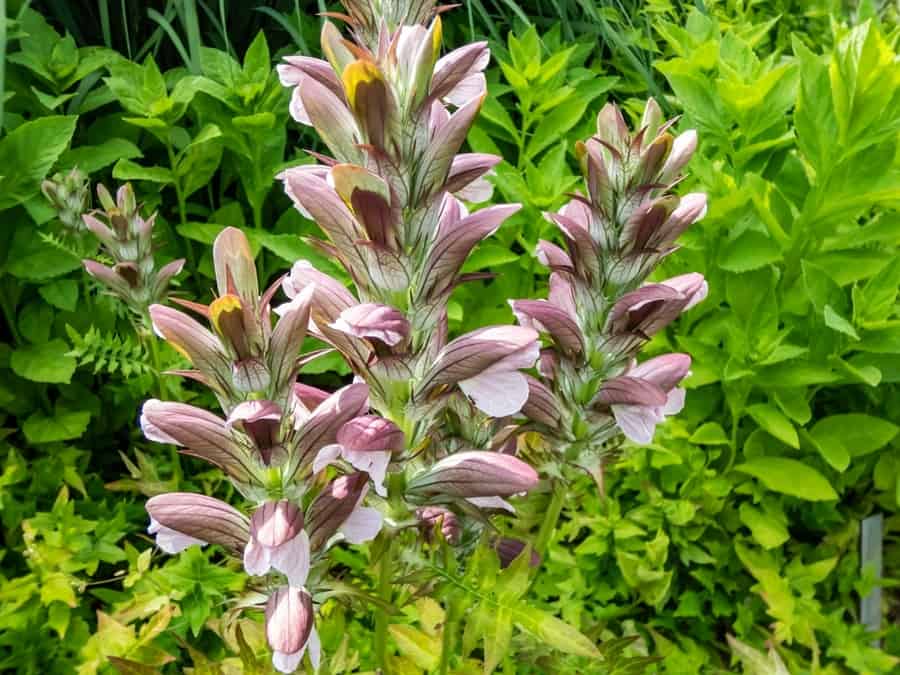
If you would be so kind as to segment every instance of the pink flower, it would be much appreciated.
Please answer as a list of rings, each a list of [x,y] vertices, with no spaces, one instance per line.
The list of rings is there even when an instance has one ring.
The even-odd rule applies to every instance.
[[[330,539],[337,533],[341,533],[346,541],[356,544],[371,540],[377,535],[381,528],[383,519],[380,513],[374,508],[362,506],[368,487],[368,475],[362,472],[337,477],[331,481],[313,501],[307,514],[307,520],[312,550],[318,550],[326,546]]]
[[[318,453],[313,464],[313,472],[318,473],[331,463],[342,457],[355,468],[370,475],[378,495],[387,496],[384,484],[385,475],[393,452],[404,449],[404,436],[402,431],[393,423],[383,418],[371,415],[365,415],[351,420],[343,425],[337,434],[337,443],[325,446]]]
[[[492,417],[501,417],[514,414],[520,410],[528,398],[529,390],[527,380],[519,370],[533,366],[539,355],[538,333],[529,328],[510,326],[496,326],[479,329],[453,340],[440,351],[432,367],[423,379],[422,390],[428,391],[442,384],[457,384],[479,409]]]
[[[273,651],[272,661],[274,668],[283,673],[293,673],[298,667],[308,648],[314,669],[318,668],[320,660],[320,642],[314,624],[314,614],[312,598],[305,589],[291,586],[281,586],[270,596],[265,609],[266,635],[269,645]]]
[[[272,568],[286,575],[291,586],[297,588],[304,586],[309,572],[310,560],[310,545],[308,535],[303,529],[304,519],[302,511],[294,504],[286,499],[276,502],[266,502],[255,511],[250,521],[249,538],[243,553],[244,567],[248,574],[259,576],[267,574]]]
[[[676,386],[689,372],[691,360],[687,354],[669,354],[648,360],[632,368],[624,375],[608,381],[600,392],[599,401],[608,405],[619,427],[627,438],[640,445],[646,445],[652,441],[656,425],[662,422],[666,416],[677,414],[683,407],[685,399],[685,390]]]

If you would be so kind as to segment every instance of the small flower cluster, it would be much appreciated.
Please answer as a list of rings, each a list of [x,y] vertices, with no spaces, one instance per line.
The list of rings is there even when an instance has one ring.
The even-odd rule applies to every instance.
[[[146,219],[142,218],[131,184],[124,184],[117,192],[115,201],[103,185],[97,185],[97,194],[103,209],[81,216],[87,229],[99,239],[105,253],[115,262],[111,267],[92,260],[83,261],[86,271],[126,304],[137,316],[144,317],[150,305],[165,298],[170,280],[182,270],[185,261],[181,259],[175,260],[156,270],[152,243],[155,214]]]
[[[707,295],[707,284],[701,274],[690,273],[653,284],[645,280],[662,259],[676,249],[674,242],[690,225],[704,216],[706,196],[696,192],[679,198],[670,192],[697,146],[693,129],[675,137],[669,131],[674,121],[664,122],[659,106],[652,99],[647,103],[639,130],[631,135],[618,107],[608,103],[598,115],[597,134],[575,148],[586,180],[587,195],[577,194],[558,212],[546,215],[561,230],[567,250],[541,240],[536,255],[551,270],[548,300],[511,300],[511,306],[520,324],[547,334],[551,344],[541,351],[539,367],[540,379],[529,379],[530,393],[524,412],[550,442],[570,455],[568,459],[591,463],[602,455],[603,444],[621,433],[638,444],[650,443],[657,423],[682,409],[685,391],[677,385],[688,375],[691,359],[687,354],[669,354],[637,363],[636,356],[643,345],[655,334]]]
[[[90,208],[90,187],[88,175],[76,167],[65,173],[58,172],[41,183],[41,191],[57,213],[58,217],[65,227],[76,232],[83,230],[84,226],[82,215]]]

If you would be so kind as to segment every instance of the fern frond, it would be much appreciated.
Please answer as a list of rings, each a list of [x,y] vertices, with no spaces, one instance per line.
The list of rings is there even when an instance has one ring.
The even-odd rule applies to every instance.
[[[93,365],[93,374],[119,374],[125,377],[140,376],[152,372],[151,359],[143,345],[133,337],[101,332],[92,326],[83,336],[74,329],[67,325],[66,329],[73,347],[68,355],[76,358],[80,367]]]

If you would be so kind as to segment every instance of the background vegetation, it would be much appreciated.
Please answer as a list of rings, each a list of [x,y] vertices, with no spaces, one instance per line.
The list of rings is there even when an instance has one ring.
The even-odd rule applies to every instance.
[[[648,94],[702,139],[685,189],[709,193],[710,210],[666,264],[665,275],[698,269],[710,280],[711,296],[654,343],[659,352],[680,349],[695,356],[686,412],[660,428],[652,447],[624,447],[600,491],[590,479],[568,486],[566,510],[530,598],[611,647],[603,669],[522,641],[502,672],[617,672],[615,638],[634,636],[627,653],[663,657],[647,673],[783,672],[765,650],[773,646],[790,673],[889,673],[897,670],[900,554],[900,325],[897,296],[900,281],[900,72],[897,9],[891,2],[824,0],[533,0],[471,0],[448,15],[447,44],[483,38],[492,43],[491,94],[468,145],[505,157],[494,178],[498,200],[519,201],[526,207],[476,252],[468,267],[497,275],[459,289],[451,305],[451,331],[511,320],[505,298],[532,296],[546,281],[532,254],[537,239],[555,236],[540,213],[559,207],[576,184],[573,141],[590,133],[599,107],[613,99],[636,115]],[[268,672],[257,622],[225,623],[224,593],[243,585],[243,576],[208,549],[163,558],[145,535],[144,496],[187,485],[170,457],[144,443],[137,426],[138,405],[158,388],[156,372],[179,359],[132,332],[125,311],[82,272],[80,260],[98,252],[91,236],[61,221],[39,190],[42,178],[78,166],[94,183],[132,181],[148,211],[159,210],[158,258],[190,261],[177,283],[193,297],[211,296],[210,242],[226,224],[245,228],[270,279],[301,256],[340,274],[299,238],[316,227],[296,212],[272,178],[315,142],[287,117],[287,96],[272,68],[285,53],[317,53],[320,3],[209,0],[6,2],[0,54],[5,61],[0,129],[0,454],[0,523],[5,546],[0,563],[0,671],[21,673]],[[371,647],[361,636],[372,619],[335,600],[321,628],[330,673],[368,669]],[[425,599],[392,630],[397,672],[423,673],[442,618],[441,608]],[[873,637],[859,623],[859,601],[877,582],[858,554],[862,518],[884,513],[883,633]],[[545,504],[539,495],[524,506],[513,533],[532,538]],[[334,362],[317,361],[309,382],[334,387],[345,375]],[[369,571],[365,552],[347,549],[341,564],[364,584]],[[222,477],[198,464],[188,474],[207,491],[226,490]],[[184,401],[201,395],[171,379],[161,386]],[[479,673],[475,640],[463,640]]]

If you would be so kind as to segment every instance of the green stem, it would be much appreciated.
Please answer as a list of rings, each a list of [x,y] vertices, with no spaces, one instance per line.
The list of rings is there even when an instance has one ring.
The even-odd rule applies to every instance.
[[[150,327],[149,331],[146,335],[150,350],[151,361],[155,379],[155,384],[154,388],[156,396],[161,399],[165,397],[161,369],[161,360],[156,335],[153,333],[151,320],[148,313],[146,318]],[[180,460],[180,455],[175,445],[169,445],[170,459],[172,465],[174,489],[177,490],[183,481],[183,473]]]
[[[458,602],[455,593],[451,595],[447,609],[442,634],[442,641],[441,658],[438,670],[438,675],[448,675],[451,659],[455,645],[455,640],[458,623]]]
[[[535,544],[535,551],[543,558],[546,552],[546,549],[555,530],[560,517],[566,493],[565,487],[560,480],[553,480],[551,488],[552,493],[551,498],[539,530]]]
[[[391,603],[392,587],[392,573],[394,546],[393,533],[385,531],[384,535],[386,539],[385,547],[381,557],[379,570],[378,597],[387,603]],[[387,642],[389,618],[387,611],[380,605],[376,610],[375,619],[375,650],[376,662],[380,673],[384,675],[388,674],[387,659]]]
[[[176,197],[178,205],[179,224],[185,227],[187,223],[186,200],[181,183],[177,176],[177,160],[173,146],[169,141],[165,145],[173,178],[173,186],[176,193]],[[182,237],[186,248],[186,257],[188,261],[188,267],[192,269],[196,267],[192,247],[189,239]]]

